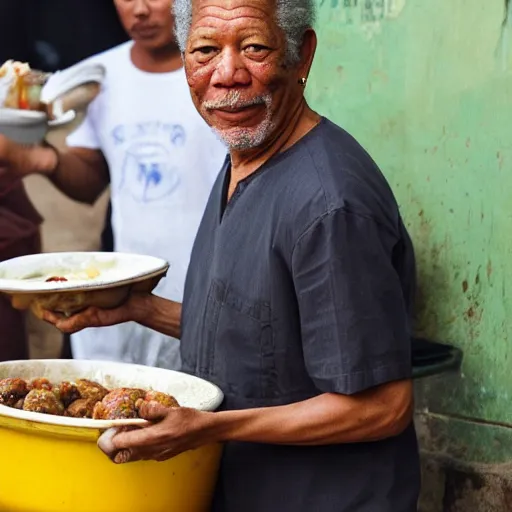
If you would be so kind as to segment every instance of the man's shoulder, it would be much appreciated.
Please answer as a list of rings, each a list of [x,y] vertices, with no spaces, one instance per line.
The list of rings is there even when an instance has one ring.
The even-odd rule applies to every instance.
[[[114,64],[122,60],[125,60],[127,55],[129,55],[129,50],[132,44],[132,41],[129,41],[91,56],[81,61],[80,65],[81,64],[98,63],[106,66]]]
[[[306,140],[307,155],[309,160],[310,169],[302,169],[315,180],[325,195],[330,209],[342,206],[347,201],[351,201],[357,197],[374,196],[380,196],[389,197],[391,190],[384,176],[378,166],[366,150],[355,138],[342,128],[327,119],[323,119],[315,134]]]
[[[306,226],[334,210],[340,210],[367,217],[371,217],[379,222],[396,226],[398,215],[398,207],[391,188],[377,165],[363,147],[346,131],[323,117],[319,125],[305,136],[282,162],[284,172],[280,173],[281,185],[277,189],[280,204],[286,204],[291,217],[295,222]]]

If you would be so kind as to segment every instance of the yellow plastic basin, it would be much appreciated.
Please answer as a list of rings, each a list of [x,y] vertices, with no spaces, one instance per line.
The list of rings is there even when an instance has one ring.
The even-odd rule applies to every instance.
[[[216,481],[222,449],[221,445],[212,445],[184,453],[165,462],[146,461],[119,465],[114,464],[95,446],[99,435],[106,429],[119,424],[119,420],[107,421],[67,418],[21,411],[0,405],[0,465],[4,476],[0,480],[0,511],[19,512],[200,512],[209,510]],[[173,394],[181,405],[202,410],[216,410],[223,398],[222,392],[209,382],[178,372],[142,366],[117,363],[92,361],[35,360],[0,363],[0,378],[17,377],[28,379],[44,376],[53,382],[83,378],[94,380],[108,387],[131,386],[157,390]]]

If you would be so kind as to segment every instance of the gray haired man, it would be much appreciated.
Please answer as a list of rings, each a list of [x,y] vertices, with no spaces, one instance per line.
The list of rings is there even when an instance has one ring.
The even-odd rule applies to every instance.
[[[230,154],[214,186],[193,249],[182,305],[149,295],[134,296],[128,304],[114,311],[90,310],[64,321],[48,313],[47,319],[67,331],[131,320],[180,338],[183,370],[217,383],[226,394],[221,410],[212,414],[184,408],[168,410],[152,403],[141,414],[157,424],[102,440],[100,447],[118,464],[143,459],[162,460],[209,442],[226,443],[213,510],[224,512],[415,512],[420,484],[418,451],[414,427],[409,314],[415,279],[414,253],[392,192],[373,160],[348,133],[309,108],[303,95],[316,47],[311,0],[175,0],[176,30],[194,105],[229,147]]]

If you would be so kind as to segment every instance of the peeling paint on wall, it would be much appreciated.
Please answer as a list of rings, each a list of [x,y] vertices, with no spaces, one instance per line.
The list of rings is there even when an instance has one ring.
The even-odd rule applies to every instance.
[[[395,18],[399,16],[403,10],[405,6],[405,0],[388,0],[387,13],[387,17],[390,18]]]
[[[509,127],[512,113],[512,0],[407,0],[406,5],[385,3],[400,19],[392,22],[388,11],[374,11],[376,22],[371,23],[362,18],[362,0],[351,0],[346,8],[342,0],[323,0],[319,15],[319,47],[308,89],[308,101],[316,109],[348,129],[373,155],[392,186],[415,245],[418,264],[419,290],[417,331],[419,335],[458,346],[464,350],[463,373],[428,382],[423,402],[432,415],[441,415],[447,427],[440,439],[445,445],[460,447],[454,457],[471,462],[472,454],[481,453],[480,462],[512,461],[512,428],[506,428],[499,436],[489,424],[512,426],[512,374],[510,367],[512,351],[512,211],[510,199],[512,150]],[[381,34],[370,45],[361,35],[374,26],[382,26]],[[503,62],[496,58],[496,46],[501,33],[505,37],[500,43],[506,51]],[[339,27],[348,14],[352,14],[353,26]],[[480,435],[488,429],[489,437]],[[502,71],[501,62],[508,64]]]
[[[400,15],[405,6],[406,0],[320,0],[320,7],[328,7],[332,9],[337,9],[343,11],[344,22],[347,24],[353,24],[358,23],[363,24],[379,22],[389,18],[395,18]]]
[[[512,0],[504,0],[504,12],[503,21],[501,25],[500,35],[498,45],[496,51],[496,55],[499,64],[502,70],[506,70],[510,65],[509,59],[510,57],[510,51],[512,27]]]
[[[336,23],[342,26],[358,26],[367,39],[370,39],[377,34],[381,32],[381,25],[383,21],[394,19],[398,17],[405,7],[406,0],[320,0],[319,4],[320,8],[329,9],[335,12]]]

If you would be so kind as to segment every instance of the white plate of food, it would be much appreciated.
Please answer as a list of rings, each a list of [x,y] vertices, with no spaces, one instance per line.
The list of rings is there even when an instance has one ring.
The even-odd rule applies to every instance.
[[[49,130],[62,127],[70,124],[76,118],[76,114],[74,110],[69,110],[62,114],[50,120],[44,112],[27,110],[20,110],[8,108],[0,108],[0,133],[10,139],[22,144],[37,144],[42,142],[45,138]]]
[[[166,261],[156,257],[125,253],[83,252],[62,252],[37,254],[15,258],[0,263],[0,292],[10,296],[14,307],[21,309],[31,308],[37,316],[41,317],[43,310],[47,309],[68,316],[91,306],[107,308],[116,307],[126,300],[132,291],[151,291],[165,275],[169,266]]]
[[[33,144],[42,143],[49,131],[72,124],[77,116],[76,111],[85,112],[90,104],[97,95],[106,72],[105,68],[98,64],[81,63],[65,70],[52,74],[30,69],[29,64],[10,60],[0,66],[0,133],[21,144]],[[75,125],[68,130],[71,132]]]

